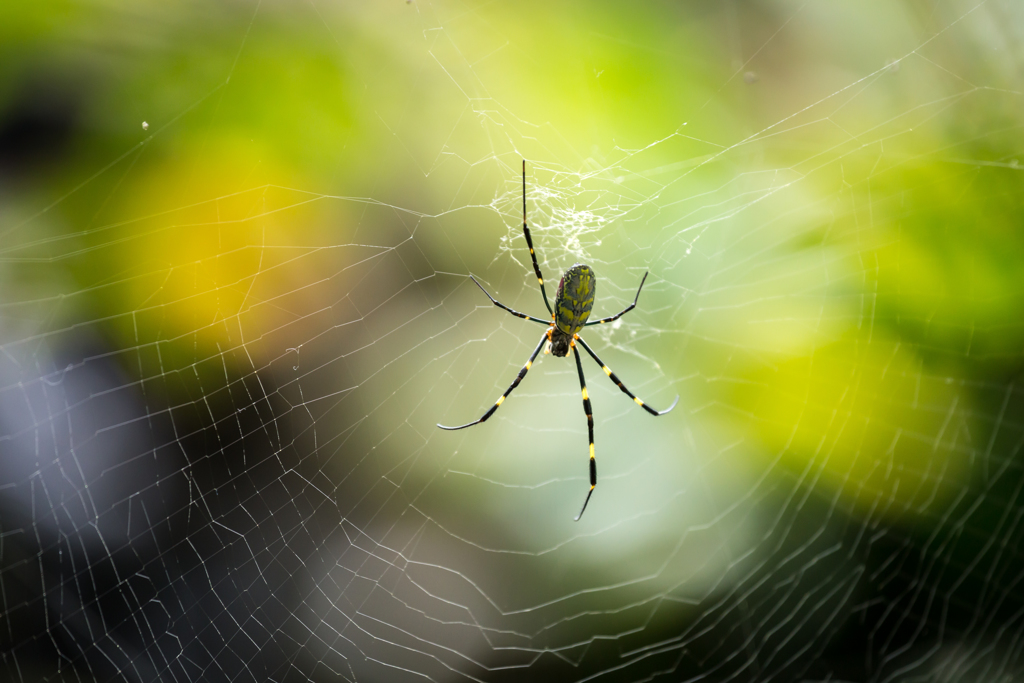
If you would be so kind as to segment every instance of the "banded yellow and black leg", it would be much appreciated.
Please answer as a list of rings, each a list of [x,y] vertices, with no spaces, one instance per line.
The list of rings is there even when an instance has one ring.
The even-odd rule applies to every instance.
[[[483,422],[490,418],[513,390],[517,387],[528,372],[543,346],[547,343],[549,334],[546,330],[539,343],[532,353],[530,357],[510,386],[497,400],[494,405],[477,420],[460,426],[448,426],[437,424],[438,427],[445,430],[457,430],[469,427]]]
[[[626,388],[626,387],[611,370],[581,338],[577,336],[576,340],[587,352],[604,371],[613,382],[627,395],[636,403],[642,407],[649,413],[655,416],[663,415],[671,411],[678,404],[679,396],[677,395],[671,406],[664,410],[658,411],[652,408]]]
[[[579,520],[584,512],[596,485],[597,478],[595,454],[594,439],[594,423],[591,405],[587,389],[584,375],[578,351],[573,344],[573,351],[578,371],[582,394],[584,410],[588,421],[589,449],[589,463],[590,485],[585,501],[579,514],[575,519],[575,522]]]
[[[526,162],[524,158],[523,163],[523,229],[527,245],[529,249],[535,273],[538,280],[545,305],[550,313],[553,312],[546,293],[542,274],[535,252],[530,231],[527,224],[526,197]]]
[[[645,272],[633,302],[620,312],[618,314],[604,318],[587,322],[584,326],[590,326],[612,322],[618,319],[636,307],[639,296],[647,276],[649,273]]]
[[[481,284],[472,275],[470,276],[473,281],[485,294],[491,301],[495,305],[518,317],[542,324],[548,326],[552,325],[552,321],[547,321],[522,313],[510,308],[493,298]]]

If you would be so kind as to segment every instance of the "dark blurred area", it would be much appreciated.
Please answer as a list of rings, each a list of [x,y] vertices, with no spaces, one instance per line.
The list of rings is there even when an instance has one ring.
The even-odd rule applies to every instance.
[[[840,3],[827,8],[785,2],[469,5],[415,1],[372,4],[79,2],[0,6],[0,679],[15,681],[798,681],[1003,681],[1024,678],[1022,561],[1024,268],[1021,108],[1024,14],[1014,3]],[[587,339],[636,393],[659,407],[681,395],[676,413],[653,421],[588,365],[602,480],[584,520],[571,522],[586,489],[586,441],[574,366],[546,356],[490,423],[452,435],[434,427],[475,418],[507,386],[535,344],[536,329],[493,308],[467,278],[472,273],[509,307],[543,313],[521,228],[520,163],[526,158],[530,223],[548,283],[576,260],[592,264],[601,280],[601,316],[628,305],[643,272],[651,272],[636,312]]]
[[[4,175],[6,182],[14,184],[19,180],[37,173],[48,165],[58,164],[70,154],[68,147],[78,132],[77,97],[70,84],[48,83],[48,77],[36,75],[34,86],[26,85],[7,102],[3,120],[0,124],[0,172]]]

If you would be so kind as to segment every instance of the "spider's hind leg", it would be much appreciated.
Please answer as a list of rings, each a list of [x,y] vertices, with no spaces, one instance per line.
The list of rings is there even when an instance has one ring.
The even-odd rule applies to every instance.
[[[542,324],[548,326],[552,324],[548,321],[545,321],[539,318],[522,313],[511,308],[503,304],[490,295],[487,291],[474,276],[470,275],[470,277],[474,283],[478,286],[494,305],[518,317]]]
[[[531,235],[527,223],[526,200],[526,162],[524,158],[523,163],[523,229],[525,237],[531,256],[532,261],[536,276],[538,280],[545,305],[549,312],[553,314],[553,310],[549,302],[546,292],[542,273],[538,263],[533,244]]]

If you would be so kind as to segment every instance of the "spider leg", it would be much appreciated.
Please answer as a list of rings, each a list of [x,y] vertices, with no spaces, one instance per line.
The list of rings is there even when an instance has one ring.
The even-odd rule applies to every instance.
[[[594,448],[594,424],[591,403],[589,398],[579,353],[574,344],[573,350],[580,381],[583,400],[583,406],[588,422],[589,444],[589,462],[590,488],[580,512],[575,519],[576,522],[581,518],[584,512],[596,485],[597,478]]]
[[[614,321],[618,319],[637,306],[639,295],[647,276],[650,273],[646,272],[640,284],[634,301],[619,313],[615,315],[597,320],[590,321],[584,324],[587,326],[602,324]]]
[[[550,326],[553,323],[517,311],[506,306],[493,298],[481,284],[472,275],[470,276],[473,281],[485,294],[491,301],[495,305],[518,317],[540,323],[546,326]]]
[[[546,331],[531,356],[507,390],[498,398],[494,405],[483,414],[479,419],[469,423],[458,426],[448,426],[437,424],[438,427],[445,430],[460,430],[486,421],[497,409],[511,392],[518,386],[529,370],[540,351],[548,340],[549,331]]]
[[[611,370],[596,354],[586,343],[583,339],[577,336],[576,340],[588,353],[618,387],[635,402],[642,407],[649,413],[655,416],[663,415],[671,411],[677,405],[679,398],[678,394],[670,407],[662,411],[657,411],[649,406],[643,401],[630,392],[625,386]]]
[[[553,312],[547,296],[541,271],[535,253],[530,232],[527,223],[526,200],[526,162],[524,158],[523,163],[523,229],[527,244],[529,248],[536,276],[537,276],[544,302],[549,312],[553,314]]]

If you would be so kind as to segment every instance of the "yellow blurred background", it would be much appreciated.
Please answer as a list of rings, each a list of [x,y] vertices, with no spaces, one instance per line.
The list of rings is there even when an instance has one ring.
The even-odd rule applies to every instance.
[[[1024,10],[1010,1],[800,3],[778,0],[708,3],[238,2],[61,1],[0,5],[0,596],[0,665],[9,680],[1004,680],[1024,677],[1020,534],[1024,395],[1017,386],[1024,344],[1024,195],[1021,174]],[[546,319],[521,228],[521,160],[527,160],[527,213],[550,297],[569,265],[588,262],[599,280],[595,317],[626,307],[649,271],[637,308],[615,324],[587,330],[587,341],[633,392],[655,407],[680,406],[656,420],[636,407],[583,356],[594,413],[599,484],[582,520],[572,522],[587,490],[587,435],[574,362],[545,355],[490,421],[463,432],[436,429],[477,419],[514,379],[543,330],[492,307],[468,275],[508,306]]]

